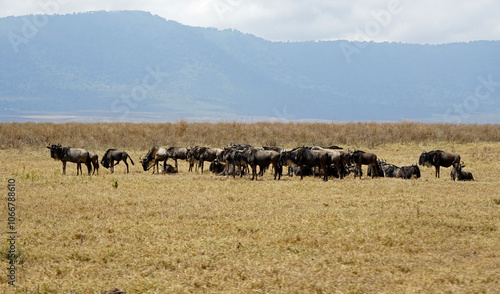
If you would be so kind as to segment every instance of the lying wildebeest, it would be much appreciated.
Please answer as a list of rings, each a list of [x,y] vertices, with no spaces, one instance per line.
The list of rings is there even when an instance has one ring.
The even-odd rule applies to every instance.
[[[371,173],[372,178],[376,176],[378,176],[379,173],[377,161],[377,157],[375,154],[366,152],[359,150],[353,152],[350,156],[350,161],[351,163],[356,165],[356,169],[357,171],[355,174],[355,178],[358,174],[361,179],[362,173],[361,165],[371,165],[374,172]]]
[[[110,168],[112,174],[114,171],[114,166],[118,164],[119,162],[123,160],[127,168],[127,173],[129,173],[129,166],[127,162],[127,158],[129,158],[133,166],[135,164],[134,163],[132,159],[128,154],[127,152],[121,150],[113,149],[108,149],[104,155],[101,161],[102,166],[106,168]]]
[[[188,150],[187,148],[177,147],[171,147],[166,150],[166,153],[167,161],[169,157],[175,161],[175,168],[178,169],[178,164],[177,160],[179,159],[183,160],[187,160],[187,156]]]
[[[420,170],[416,164],[409,166],[403,166],[400,168],[399,169],[396,176],[397,178],[410,179],[414,176],[417,178],[420,178],[421,174],[420,175]]]
[[[152,166],[153,168],[153,173],[155,173],[155,165],[157,173],[159,171],[159,167],[158,165],[160,161],[164,161],[163,162],[165,166],[167,158],[166,149],[157,146],[153,146],[148,152],[146,156],[142,158],[140,158],[140,162],[144,170],[145,171],[149,170]]]
[[[99,162],[98,155],[94,153],[89,151],[89,153],[91,161],[93,168],[92,174],[93,176],[95,172],[97,176],[98,174],[99,166]]]
[[[169,174],[178,173],[178,169],[169,164],[165,164],[162,169],[160,169],[159,173],[165,174]]]
[[[449,167],[455,164],[460,164],[460,156],[452,153],[445,152],[441,150],[434,150],[429,152],[423,151],[419,158],[419,165],[424,165],[428,167],[434,166],[436,170],[435,176],[439,178],[440,176],[440,167]]]
[[[450,175],[453,181],[469,181],[467,180],[473,181],[474,179],[472,173],[467,171],[462,170],[463,167],[465,167],[465,163],[464,165],[463,162],[459,164],[454,164],[451,172]]]
[[[92,168],[91,162],[91,158],[89,152],[83,149],[76,148],[72,148],[68,146],[63,146],[59,144],[55,145],[47,146],[51,153],[51,158],[57,160],[61,160],[63,164],[63,174],[66,174],[66,162],[70,162],[77,163],[77,175],[82,172],[81,163],[86,164],[88,171],[89,176]]]
[[[397,173],[399,172],[400,167],[397,166],[393,164],[390,164],[383,162],[381,165],[384,175],[384,177],[397,177]]]
[[[216,159],[217,160],[212,161],[209,167],[209,171],[210,171],[215,174],[220,175],[218,174],[223,174],[225,170],[226,164],[223,163]]]

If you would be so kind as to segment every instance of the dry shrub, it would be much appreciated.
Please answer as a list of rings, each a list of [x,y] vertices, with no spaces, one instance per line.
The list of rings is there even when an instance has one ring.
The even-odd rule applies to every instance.
[[[413,143],[423,144],[445,142],[461,143],[492,142],[500,141],[500,125],[473,125],[429,124],[409,122],[395,123],[274,123],[261,122],[249,124],[232,122],[216,123],[190,123],[182,121],[176,123],[62,123],[0,123],[0,148],[40,147],[45,145],[58,143],[85,148],[120,148],[149,149],[152,145],[169,146],[188,146],[201,145],[221,147],[233,143],[243,143],[258,146],[265,144],[287,147],[316,144],[321,145],[363,146],[373,147],[381,144],[396,143],[404,144]]]

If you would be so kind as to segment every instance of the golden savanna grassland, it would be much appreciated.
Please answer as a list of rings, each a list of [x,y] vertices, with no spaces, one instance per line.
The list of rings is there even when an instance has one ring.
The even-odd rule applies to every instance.
[[[0,124],[0,173],[5,188],[0,213],[4,229],[2,238],[7,239],[7,184],[9,179],[16,179],[17,268],[15,288],[7,285],[8,243],[1,243],[0,293],[105,293],[114,288],[130,293],[425,293],[497,293],[500,288],[500,125],[440,125],[411,123],[389,124],[364,123],[334,124],[227,123],[211,124],[178,122],[170,124],[76,124],[24,123]],[[449,176],[450,168],[441,168],[441,178],[434,178],[434,169],[421,167],[421,179],[407,180],[389,178],[335,179],[325,182],[318,178],[283,177],[281,181],[274,181],[269,173],[257,181],[221,177],[208,173],[188,172],[186,162],[179,161],[180,173],[172,175],[156,175],[142,171],[138,161],[153,145],[168,146],[206,145],[212,147],[221,147],[232,143],[269,144],[287,148],[305,145],[337,145],[370,151],[396,165],[415,164],[422,150],[441,149],[459,154],[477,181],[471,182],[452,182]],[[68,162],[67,175],[62,175],[62,163],[51,159],[46,145],[56,143],[85,148],[102,156],[107,148],[125,149],[136,163],[127,175],[121,162],[112,174],[102,166],[98,176],[76,176],[76,165]]]

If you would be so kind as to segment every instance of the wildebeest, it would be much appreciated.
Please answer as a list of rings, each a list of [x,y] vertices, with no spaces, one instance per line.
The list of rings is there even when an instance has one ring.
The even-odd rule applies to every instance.
[[[371,165],[374,171],[374,172],[371,173],[372,178],[379,175],[377,160],[377,156],[375,154],[366,152],[359,150],[355,150],[350,156],[350,161],[351,163],[356,165],[356,169],[357,171],[355,174],[355,178],[358,174],[361,179],[362,173],[361,165]]]
[[[165,164],[162,169],[160,169],[159,173],[166,174],[171,174],[178,173],[178,169],[169,164]]]
[[[377,160],[377,169],[378,173],[374,176],[383,177],[384,177],[384,172],[383,168],[384,162],[380,160]],[[373,167],[373,165],[369,165],[367,171],[367,176],[372,176],[372,173],[375,173],[375,171]]]
[[[466,166],[462,163],[458,164],[454,164],[453,167],[453,168],[450,174],[451,178],[455,181],[473,181],[474,179],[472,173],[467,171],[462,170],[463,166],[464,168]]]
[[[51,158],[57,160],[61,160],[63,164],[63,174],[66,174],[66,162],[70,162],[77,163],[77,176],[81,172],[82,168],[81,167],[81,163],[84,163],[87,167],[89,176],[92,168],[91,163],[91,158],[89,152],[84,149],[72,148],[68,146],[63,146],[58,144],[56,145],[47,146],[51,153]]]
[[[203,173],[204,166],[204,162],[206,161],[211,162],[218,158],[220,158],[223,150],[222,149],[205,147],[198,147],[194,149],[194,157],[199,160],[198,161],[198,165],[201,169],[201,173]]]
[[[187,156],[188,150],[187,148],[177,147],[171,147],[166,150],[166,153],[167,161],[169,157],[170,158],[174,160],[175,164],[175,168],[178,169],[178,164],[177,160],[179,159],[183,160],[187,160]]]
[[[320,150],[324,151],[328,154],[328,158],[326,164],[328,170],[331,170],[330,165],[334,165],[336,172],[333,174],[337,174],[340,179],[343,179],[345,174],[344,153],[342,149],[341,148],[340,150],[338,146],[331,146],[336,148],[338,149],[333,149],[316,146],[315,146],[310,149],[313,150]]]
[[[93,176],[95,172],[98,176],[99,165],[99,162],[98,155],[95,153],[89,151],[89,153],[91,161],[93,168],[92,174]]]
[[[397,178],[410,179],[414,176],[417,178],[420,178],[421,174],[420,175],[420,170],[416,164],[409,166],[403,166],[400,168],[399,169],[396,176]]]
[[[209,171],[210,171],[215,174],[223,174],[225,170],[226,164],[223,163],[216,159],[217,160],[212,161],[209,167]]]
[[[383,171],[384,175],[384,177],[389,177],[394,178],[392,177],[397,177],[397,173],[398,173],[400,169],[401,168],[395,165],[384,162],[381,162],[381,167]]]
[[[279,167],[280,155],[279,153],[273,150],[265,150],[254,148],[247,148],[245,151],[241,151],[240,155],[243,160],[252,168],[252,176],[251,180],[257,180],[257,166],[259,166],[261,172],[266,168],[271,164],[272,164],[275,171],[274,177],[275,181],[278,176],[278,181],[281,177],[281,168]]]
[[[460,164],[460,156],[452,153],[445,152],[441,150],[434,150],[429,152],[423,151],[419,158],[419,165],[424,165],[428,167],[434,166],[436,171],[435,176],[439,178],[440,176],[440,167],[449,167],[455,164]]]
[[[127,158],[129,158],[133,166],[135,164],[134,163],[132,159],[128,154],[127,152],[121,150],[113,149],[108,149],[104,155],[101,161],[102,166],[106,168],[110,168],[112,174],[114,171],[114,166],[118,164],[119,162],[123,160],[127,168],[127,173],[129,173],[129,166],[127,162]]]
[[[163,162],[165,166],[167,158],[166,149],[157,146],[153,146],[148,152],[146,156],[142,158],[140,158],[140,162],[144,170],[145,171],[149,170],[152,166],[153,168],[153,173],[155,173],[155,165],[156,167],[156,171],[159,172],[159,167],[158,165],[160,161],[164,161]]]
[[[302,166],[308,166],[310,167],[319,166],[321,171],[323,172],[323,180],[328,181],[327,165],[329,161],[329,154],[324,150],[310,150],[302,148],[297,149],[292,151],[292,154],[294,154],[294,160],[297,165],[301,167],[301,179],[303,179],[302,170],[305,168]]]

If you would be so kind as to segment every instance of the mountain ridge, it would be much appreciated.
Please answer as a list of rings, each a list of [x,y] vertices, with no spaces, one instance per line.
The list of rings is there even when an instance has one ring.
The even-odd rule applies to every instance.
[[[230,120],[247,121],[273,120],[284,121],[398,121],[402,120],[499,123],[500,107],[493,91],[488,99],[469,100],[483,80],[499,81],[500,71],[500,41],[480,41],[439,45],[423,45],[392,43],[358,43],[343,41],[299,42],[273,42],[234,30],[219,30],[212,28],[189,27],[145,12],[123,11],[119,12],[97,12],[48,16],[45,25],[37,27],[31,15],[32,32],[29,36],[30,16],[0,18],[0,57],[0,121],[29,120],[35,117],[74,116],[69,120],[100,121],[176,121],[180,119],[218,121]],[[20,40],[17,53],[11,40],[16,39]],[[346,55],[346,45],[358,49]],[[38,24],[43,23],[44,16],[38,16]],[[460,112],[460,105],[470,107]]]

